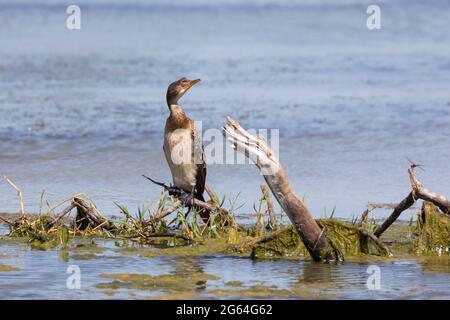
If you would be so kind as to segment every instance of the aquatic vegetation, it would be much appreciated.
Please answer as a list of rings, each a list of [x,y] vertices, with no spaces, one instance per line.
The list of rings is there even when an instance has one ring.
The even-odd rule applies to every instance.
[[[385,246],[369,237],[365,234],[364,230],[350,223],[333,219],[321,219],[316,221],[322,229],[333,243],[333,245],[338,247],[344,256],[352,256],[364,254],[370,254],[388,256],[389,252]],[[290,226],[280,230],[261,240],[254,244],[252,250],[252,257],[257,258],[266,258],[305,257],[310,256],[294,227]]]
[[[251,298],[264,298],[268,299],[272,298],[299,299],[334,299],[339,298],[339,294],[326,294],[322,293],[315,289],[311,287],[306,288],[306,287],[301,288],[301,287],[292,286],[288,288],[279,288],[275,286],[270,287],[261,285],[256,285],[237,289],[228,289],[212,290],[207,292],[216,296],[228,297]]]
[[[226,286],[239,287],[243,285],[244,284],[240,281],[227,281],[229,282],[225,282],[225,284]]]
[[[162,291],[168,293],[179,293],[185,291],[199,290],[206,287],[206,283],[210,280],[219,280],[220,278],[214,275],[206,274],[202,272],[191,272],[187,274],[178,273],[174,274],[167,274],[155,276],[144,274],[100,274],[100,277],[105,278],[114,279],[110,282],[97,284],[96,287],[102,289],[136,289],[150,291]]]
[[[428,202],[424,202],[422,208],[417,217],[417,226],[416,231],[418,235],[414,243],[414,251],[418,254],[430,254],[439,256],[444,255],[450,255],[450,217],[439,212],[439,208],[431,203]]]
[[[21,269],[19,268],[8,265],[4,265],[0,264],[0,272],[6,272],[21,271]]]
[[[59,248],[72,252],[64,258],[87,259],[107,258],[102,254],[102,249],[95,249],[94,239],[106,238],[124,241],[129,241],[148,246],[145,250],[139,250],[139,255],[149,257],[170,255],[174,256],[227,255],[244,256],[248,255],[254,258],[300,258],[309,259],[314,248],[308,248],[297,227],[282,225],[276,221],[267,187],[261,187],[263,194],[255,208],[256,220],[253,225],[243,226],[237,223],[235,213],[238,208],[237,197],[230,200],[228,208],[224,208],[225,196],[221,199],[211,190],[206,189],[211,198],[210,202],[199,202],[198,206],[206,206],[210,214],[206,224],[194,207],[188,210],[182,206],[178,198],[168,196],[166,192],[161,193],[153,211],[150,206],[139,206],[136,214],[132,214],[124,205],[116,204],[122,214],[121,218],[108,218],[100,212],[90,198],[84,195],[75,195],[52,206],[48,204],[47,210],[38,214],[27,214],[22,204],[24,196],[20,193],[21,213],[16,218],[2,217],[1,221],[9,226],[9,238],[27,239],[32,249],[41,250]],[[364,255],[391,256],[391,251],[372,232],[377,229],[377,220],[368,218],[371,209],[366,210],[359,221],[355,218],[350,222],[334,219],[335,208],[329,213],[325,210],[323,219],[313,220],[308,223],[318,226],[318,239],[326,239],[326,252],[332,252],[335,260]],[[449,218],[439,212],[438,208],[425,201],[416,229],[412,224],[402,229],[393,228],[384,230],[392,236],[397,229],[396,242],[385,241],[394,252],[407,252],[412,251],[418,254],[431,254],[440,255],[449,253]],[[132,248],[127,247],[117,250],[127,254],[135,254]],[[307,210],[302,203],[297,202],[298,210]],[[82,244],[74,239],[92,240]],[[166,220],[172,212],[175,217],[171,220]],[[75,217],[69,217],[73,210],[77,211]],[[89,246],[88,252],[83,252],[83,246]],[[59,209],[60,213],[54,214]]]

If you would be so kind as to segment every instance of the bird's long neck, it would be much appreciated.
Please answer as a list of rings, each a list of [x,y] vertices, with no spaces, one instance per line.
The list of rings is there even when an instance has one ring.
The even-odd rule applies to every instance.
[[[178,97],[174,95],[167,93],[166,98],[167,104],[170,110],[171,105],[177,105],[178,101]]]
[[[172,127],[179,128],[183,128],[188,126],[189,120],[181,106],[180,106],[176,104],[173,104],[169,106],[170,112],[169,121]]]

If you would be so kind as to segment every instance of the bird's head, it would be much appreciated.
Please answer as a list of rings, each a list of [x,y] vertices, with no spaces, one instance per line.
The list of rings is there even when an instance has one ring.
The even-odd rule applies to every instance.
[[[166,96],[167,102],[167,103],[169,107],[174,104],[177,104],[179,99],[194,85],[200,81],[200,79],[190,80],[188,80],[188,79],[184,77],[180,79],[175,81],[169,85]]]

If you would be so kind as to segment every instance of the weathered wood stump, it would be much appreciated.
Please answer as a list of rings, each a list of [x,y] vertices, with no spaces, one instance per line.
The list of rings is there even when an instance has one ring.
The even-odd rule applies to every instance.
[[[227,117],[228,122],[223,128],[233,148],[242,153],[252,161],[256,165],[263,175],[265,180],[274,196],[288,216],[293,225],[300,236],[306,248],[313,259],[317,261],[326,260],[338,260],[342,258],[338,248],[334,247],[323,231],[316,222],[308,209],[295,193],[289,184],[288,179],[282,166],[271,149],[263,138],[250,135],[246,130],[242,128],[238,122],[230,117]]]

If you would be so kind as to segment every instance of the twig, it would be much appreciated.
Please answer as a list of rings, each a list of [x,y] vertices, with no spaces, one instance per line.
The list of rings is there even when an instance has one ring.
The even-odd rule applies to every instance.
[[[188,240],[186,241],[192,240],[187,237],[183,235],[172,233],[157,232],[153,233],[145,234],[143,235],[148,238],[157,237],[174,237],[186,240]]]
[[[41,215],[42,214],[43,202],[46,190],[44,189],[41,194],[40,201],[39,211],[39,215]]]
[[[18,194],[20,202],[20,212],[22,219],[25,215],[25,209],[23,197],[23,194],[20,188],[18,188],[16,184],[6,176],[3,176],[4,179],[15,189]]]
[[[388,256],[391,256],[391,254],[388,249],[375,235],[365,230],[360,231],[362,232],[363,236],[365,236],[371,239],[384,254]]]
[[[0,215],[0,220],[1,220],[7,224],[11,226],[15,223],[9,221],[1,216]]]
[[[414,173],[414,169],[418,165],[411,165],[408,170],[408,174],[412,190],[405,199],[402,200],[395,208],[391,215],[384,221],[382,225],[378,227],[374,233],[375,236],[379,238],[393,223],[397,220],[401,213],[409,208],[419,199],[430,202],[439,207],[441,211],[445,214],[450,214],[450,201],[443,196],[436,193],[432,192],[427,189],[419,182]]]
[[[73,209],[77,206],[76,205],[73,201],[69,206],[64,209],[51,223],[50,225],[53,226],[57,223]]]
[[[195,198],[193,200],[193,205],[207,210],[211,212],[214,211],[225,212],[227,211],[223,208],[204,202]],[[166,191],[171,190],[169,186],[161,182],[156,181],[149,177],[145,175],[141,175],[145,178],[149,180],[155,184],[160,186],[164,188]],[[187,193],[180,189],[179,191],[181,196]]]
[[[268,184],[262,184],[260,187],[263,194],[263,198],[264,198],[267,204],[267,208],[269,216],[271,229],[276,229],[277,225],[274,209],[272,200],[270,196]]]
[[[369,212],[369,209],[366,209],[361,216],[360,220],[358,224],[359,227],[365,227],[366,223],[367,225],[367,220]]]
[[[215,205],[219,205],[220,203],[219,199],[218,199],[216,194],[215,193],[209,186],[210,185],[205,184],[205,190],[210,198],[213,202]]]
[[[152,218],[153,221],[158,221],[162,219],[170,214],[180,207],[182,206],[182,202],[179,200],[177,200],[170,206],[166,208],[165,209],[154,216]]]

